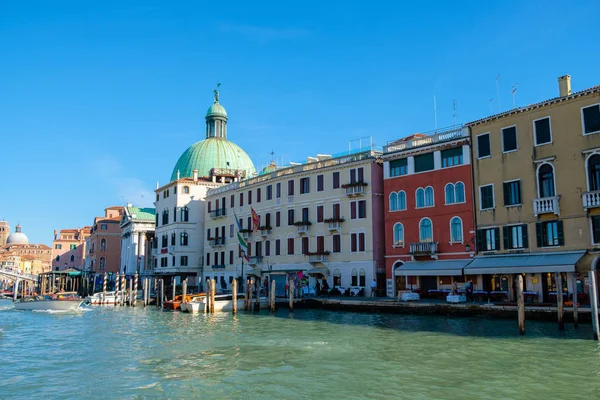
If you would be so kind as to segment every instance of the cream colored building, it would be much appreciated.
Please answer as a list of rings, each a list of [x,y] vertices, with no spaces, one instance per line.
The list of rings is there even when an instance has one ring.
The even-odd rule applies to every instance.
[[[288,278],[307,283],[303,293],[312,293],[317,280],[326,279],[330,287],[353,288],[355,294],[369,295],[372,279],[378,279],[380,289],[385,287],[382,163],[378,158],[381,153],[370,150],[339,156],[325,156],[309,157],[306,163],[279,168],[268,167],[256,177],[209,190],[206,198],[204,243],[204,278],[216,278],[221,289],[230,289],[233,279],[253,274],[277,281],[277,295],[283,295]],[[237,237],[238,227],[236,216],[240,221],[242,235],[248,244],[249,266],[242,258]],[[260,218],[258,230],[254,231],[251,220],[252,208]]]
[[[572,93],[569,76],[559,77],[559,96],[548,100],[472,122],[469,126],[473,149],[474,189],[478,257],[463,271],[468,275],[473,275],[478,289],[505,291],[512,297],[514,289],[512,284],[515,274],[524,274],[525,290],[537,293],[538,301],[549,301],[556,290],[555,273],[562,273],[563,289],[571,294],[576,290],[585,298],[585,278],[590,268],[596,268],[598,249],[600,242],[600,86]]]

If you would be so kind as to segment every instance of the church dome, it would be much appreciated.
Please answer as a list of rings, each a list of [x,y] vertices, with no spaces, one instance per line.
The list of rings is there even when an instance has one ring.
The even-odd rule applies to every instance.
[[[207,117],[215,117],[215,116],[227,118],[227,113],[225,109],[222,105],[217,102],[216,102],[210,106],[207,111],[206,116]]]
[[[193,177],[193,171],[198,169],[198,175],[202,177],[209,177],[212,168],[216,168],[234,170],[244,170],[247,178],[251,177],[255,172],[254,164],[244,150],[234,143],[223,138],[209,138],[193,144],[179,158],[172,173],[171,180],[176,180],[179,171],[179,178],[189,177]]]
[[[21,232],[21,227],[19,223],[15,228],[15,232],[9,235],[6,242],[8,244],[16,245],[21,244],[29,244],[29,242],[28,238],[25,234]]]
[[[263,168],[259,174],[260,175],[265,175],[269,174],[274,171],[277,170],[277,167],[273,161],[270,164]]]

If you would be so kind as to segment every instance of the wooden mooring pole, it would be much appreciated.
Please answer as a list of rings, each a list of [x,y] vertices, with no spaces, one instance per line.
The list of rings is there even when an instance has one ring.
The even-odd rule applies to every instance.
[[[578,326],[578,301],[577,284],[577,280],[576,273],[573,273],[573,283],[572,287],[573,287],[572,293],[573,299],[572,297],[573,305],[573,319],[574,327],[577,328]]]
[[[270,309],[273,313],[275,310],[275,295],[276,285],[275,280],[272,280],[270,287]]]
[[[525,334],[525,309],[524,305],[523,282],[523,277],[520,273],[517,277],[517,286],[516,284],[517,294],[518,316],[519,332],[521,335]]]
[[[206,302],[205,300],[206,305],[205,309],[205,313],[210,313],[211,292],[211,282],[209,278],[206,282]]]
[[[163,309],[164,307],[164,279],[161,279],[160,282],[160,308]]]
[[[175,301],[176,291],[176,278],[174,275],[172,278],[172,301]]]
[[[134,278],[133,297],[133,302],[132,306],[136,307],[137,300],[138,284],[138,280],[139,278],[137,273],[136,273]]]
[[[133,279],[129,279],[129,306],[134,306],[135,299],[136,297],[134,293],[133,287],[133,283],[134,283]]]
[[[211,281],[211,291],[210,312],[213,313],[215,312],[215,296],[216,284],[216,280],[213,278]]]
[[[257,293],[256,298],[254,304],[254,311],[259,311],[260,309],[260,299],[261,279],[257,278],[257,279],[255,282],[256,287],[257,289]]]
[[[123,306],[125,305],[126,287],[126,277],[124,272],[121,276],[121,289],[122,293],[121,298],[121,306]]]
[[[292,311],[293,311],[294,303],[294,281],[293,279],[289,281],[289,310]]]
[[[253,295],[254,284],[253,280],[252,278],[248,280],[247,290],[248,296],[246,307],[247,312],[251,308]]]
[[[237,300],[238,294],[237,283],[237,279],[234,279],[232,283],[232,313],[235,314],[237,313]]]
[[[596,270],[591,270],[588,275],[590,286],[590,299],[592,319],[593,331],[593,336],[594,340],[600,340],[600,328],[598,325],[598,294],[596,276]]]
[[[182,283],[182,303],[186,302],[187,288],[187,278],[185,278]]]
[[[559,330],[564,330],[564,312],[563,299],[563,295],[562,276],[560,272],[555,273],[555,278],[557,289],[557,297],[558,319],[558,324]]]

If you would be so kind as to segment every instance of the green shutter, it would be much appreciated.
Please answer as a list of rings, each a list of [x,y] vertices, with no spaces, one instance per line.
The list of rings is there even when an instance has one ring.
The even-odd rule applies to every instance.
[[[511,240],[510,229],[508,226],[505,226],[501,229],[503,229],[504,247],[505,249],[509,249],[512,248],[510,241]]]
[[[476,247],[477,251],[483,251],[484,247],[483,245],[484,241],[484,239],[483,230],[479,229],[476,232]]]
[[[539,248],[543,247],[543,223],[539,222],[537,223],[536,224],[536,233],[537,247]]]
[[[516,183],[517,189],[517,204],[521,204],[522,203],[521,192],[521,181],[517,181]]]
[[[507,182],[503,183],[503,190],[504,204],[505,206],[510,205],[510,183],[505,183]]]
[[[500,229],[498,228],[494,228],[495,232],[495,239],[494,250],[500,250]]]
[[[557,221],[557,226],[558,242],[559,246],[564,246],[565,242],[564,237],[563,225],[563,221],[562,220],[558,220],[560,221]]]
[[[529,247],[528,240],[528,226],[527,224],[523,224],[522,227],[522,236],[523,248],[527,248]]]

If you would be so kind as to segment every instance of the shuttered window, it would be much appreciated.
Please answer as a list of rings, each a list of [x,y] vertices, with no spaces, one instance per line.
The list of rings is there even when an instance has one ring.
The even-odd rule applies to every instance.
[[[541,222],[536,224],[536,239],[538,247],[547,247],[564,246],[564,238],[563,221],[558,221],[551,221]]]

